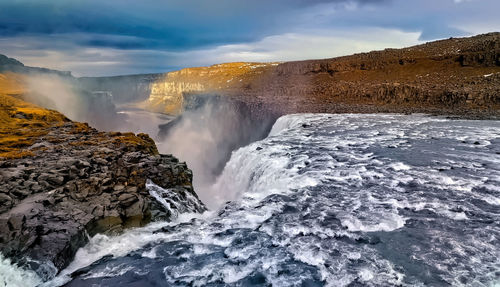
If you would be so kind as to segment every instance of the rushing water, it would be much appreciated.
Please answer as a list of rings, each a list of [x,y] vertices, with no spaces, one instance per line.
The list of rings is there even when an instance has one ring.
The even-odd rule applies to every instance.
[[[301,114],[281,117],[275,124],[268,138],[236,150],[212,189],[219,190],[231,200],[218,209],[201,215],[181,214],[176,222],[156,223],[129,231],[115,238],[97,234],[87,246],[79,250],[73,263],[47,286],[59,285],[69,281],[68,286],[383,286],[393,285],[414,286],[494,286],[500,283],[500,121],[449,120],[421,115],[351,115]]]

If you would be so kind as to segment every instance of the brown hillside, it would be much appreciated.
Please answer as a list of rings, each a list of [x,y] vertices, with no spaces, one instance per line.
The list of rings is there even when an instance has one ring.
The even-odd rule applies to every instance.
[[[22,76],[16,74],[9,73],[5,74],[0,74],[0,158],[15,158],[33,155],[33,151],[24,149],[34,144],[35,139],[48,133],[48,128],[53,125],[56,126],[68,120],[62,114],[52,111],[40,108],[32,104],[23,101],[15,97],[25,92],[23,84]]]
[[[485,109],[500,110],[500,32],[468,38],[443,40],[403,49],[390,49],[331,59],[283,63],[275,68],[271,76],[264,78],[245,94],[285,106],[285,112],[335,112],[338,108],[336,104],[363,104],[401,109],[407,108],[420,110],[433,109]]]
[[[453,38],[402,49],[389,49],[329,59],[301,61],[281,63],[235,63],[216,65],[210,67],[194,68],[168,73],[165,78],[155,83],[147,105],[151,109],[168,113],[177,113],[182,107],[182,93],[214,93],[233,96],[248,102],[265,103],[268,107],[281,113],[308,112],[428,112],[462,114],[466,113],[483,114],[497,114],[500,109],[500,33],[491,33],[468,38]]]

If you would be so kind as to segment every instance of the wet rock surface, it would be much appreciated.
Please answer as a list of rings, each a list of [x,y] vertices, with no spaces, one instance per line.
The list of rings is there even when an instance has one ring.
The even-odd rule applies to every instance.
[[[118,233],[128,227],[141,226],[155,219],[169,219],[171,213],[150,194],[145,184],[148,180],[168,191],[168,196],[177,198],[181,203],[183,199],[196,200],[195,211],[203,212],[204,206],[198,199],[192,187],[192,172],[182,163],[172,156],[159,154],[152,139],[143,134],[99,132],[85,124],[68,122],[58,123],[44,128],[42,135],[32,140],[23,150],[32,156],[17,158],[0,158],[0,252],[22,264],[26,264],[43,276],[49,277],[69,264],[78,248],[82,246],[88,241],[88,237],[98,233]]]

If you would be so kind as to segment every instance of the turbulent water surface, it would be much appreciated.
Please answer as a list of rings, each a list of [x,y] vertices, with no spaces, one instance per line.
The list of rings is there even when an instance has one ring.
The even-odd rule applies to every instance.
[[[419,115],[346,115],[306,114],[284,116],[277,121],[268,137],[235,151],[212,189],[219,190],[231,199],[217,210],[201,215],[181,214],[176,222],[155,223],[143,228],[131,230],[117,237],[95,236],[87,246],[79,250],[73,263],[47,286],[52,286],[69,281],[68,286],[344,286],[428,285],[433,286],[493,286],[500,283],[500,121],[484,121],[450,120]]]

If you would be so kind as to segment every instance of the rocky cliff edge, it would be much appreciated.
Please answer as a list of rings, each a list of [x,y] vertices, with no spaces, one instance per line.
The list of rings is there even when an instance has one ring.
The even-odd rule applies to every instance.
[[[148,135],[142,134],[100,132],[83,123],[72,122],[60,113],[38,107],[9,94],[18,87],[11,81],[9,86],[3,85],[0,90],[0,253],[36,271],[42,277],[49,278],[69,264],[78,248],[88,242],[88,237],[98,233],[116,233],[125,228],[143,225],[155,219],[170,219],[178,212],[201,212],[206,209],[198,199],[192,187],[192,174],[186,165],[170,155],[159,154],[153,141]],[[146,187],[154,184],[161,187],[162,192],[154,194]],[[164,197],[167,207],[155,200],[155,196]]]

